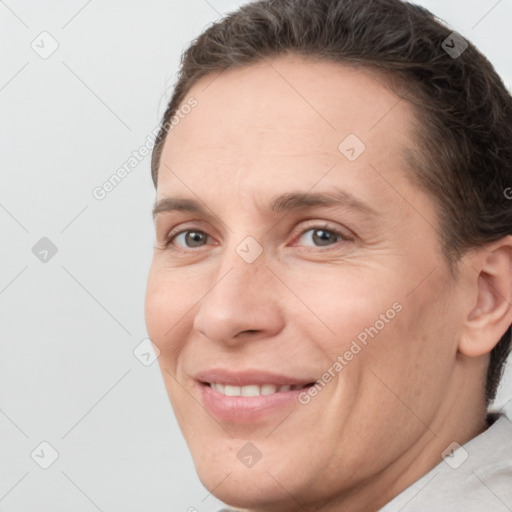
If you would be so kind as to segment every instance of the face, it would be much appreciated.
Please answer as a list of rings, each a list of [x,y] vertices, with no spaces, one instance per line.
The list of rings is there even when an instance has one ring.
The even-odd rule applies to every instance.
[[[328,508],[348,495],[385,496],[434,437],[438,412],[444,408],[456,351],[456,336],[460,318],[458,294],[440,249],[437,217],[432,199],[410,183],[402,148],[413,147],[413,108],[382,85],[382,80],[371,71],[288,56],[203,78],[188,91],[198,104],[167,134],[158,175],[155,252],[147,286],[146,317],[149,336],[161,352],[159,362],[171,402],[203,484],[225,503],[254,510],[295,510],[297,503]]]

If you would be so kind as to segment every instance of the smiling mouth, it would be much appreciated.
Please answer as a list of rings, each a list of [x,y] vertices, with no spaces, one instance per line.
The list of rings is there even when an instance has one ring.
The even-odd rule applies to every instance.
[[[240,386],[218,383],[212,382],[214,383],[203,382],[202,384],[211,388],[215,391],[225,396],[236,397],[253,397],[271,395],[277,393],[281,393],[305,389],[314,385],[314,382],[303,385],[284,385],[266,384],[260,385],[256,384],[252,384]]]

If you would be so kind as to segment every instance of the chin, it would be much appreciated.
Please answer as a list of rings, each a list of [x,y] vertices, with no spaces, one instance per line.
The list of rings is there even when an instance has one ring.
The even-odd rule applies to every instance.
[[[198,475],[200,480],[205,487],[218,499],[227,505],[235,508],[257,510],[265,506],[265,511],[272,510],[272,505],[276,506],[275,510],[283,510],[279,504],[286,500],[287,496],[282,487],[277,484],[267,472],[253,472],[255,469],[237,470],[226,471],[218,468],[198,469]]]
[[[281,452],[272,454],[264,449],[263,442],[259,444],[266,453],[251,467],[247,467],[239,460],[240,446],[244,447],[247,441],[235,437],[228,440],[211,441],[217,445],[217,449],[203,445],[195,446],[196,450],[192,450],[196,471],[201,482],[214,496],[229,506],[240,509],[260,510],[282,512],[289,510],[296,510],[297,501],[291,499],[290,494],[301,502],[305,500],[305,496],[299,496],[306,487],[304,480],[308,480],[307,475],[298,473],[295,468],[290,467],[290,458]]]

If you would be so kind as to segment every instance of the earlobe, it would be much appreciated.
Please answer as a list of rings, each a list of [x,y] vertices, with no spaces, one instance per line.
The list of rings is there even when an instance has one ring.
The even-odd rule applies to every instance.
[[[494,347],[512,323],[512,236],[510,235],[477,252],[472,264],[474,275],[472,282],[475,299],[467,316],[459,345],[459,351],[468,357],[477,357],[491,352]]]

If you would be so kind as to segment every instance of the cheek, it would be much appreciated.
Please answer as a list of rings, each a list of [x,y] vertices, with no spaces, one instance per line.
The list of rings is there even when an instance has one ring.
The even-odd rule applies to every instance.
[[[167,306],[169,297],[165,292],[165,288],[158,278],[153,265],[150,271],[147,283],[145,299],[145,315],[146,325],[150,339],[161,348],[160,343],[168,321],[165,312],[168,308]]]
[[[145,316],[147,330],[150,338],[160,350],[164,360],[170,357],[174,358],[181,349],[178,345],[183,336],[181,332],[185,326],[188,312],[193,303],[188,300],[191,294],[182,280],[173,279],[172,275],[160,269],[154,264],[149,273],[145,299]]]
[[[173,278],[168,270],[163,270],[153,265],[149,274],[145,298],[145,313],[146,325],[149,337],[160,351],[158,361],[167,393],[179,424],[182,425],[190,405],[187,400],[189,394],[175,381],[179,371],[180,355],[183,351],[187,337],[187,333],[191,329],[187,325],[187,313],[194,302],[188,300],[191,294],[181,280]]]
[[[350,268],[346,269],[335,268],[328,272],[323,271],[320,278],[311,273],[309,280],[300,283],[301,297],[305,297],[309,312],[305,312],[304,321],[315,330],[317,341],[333,359],[351,348],[352,342],[356,341],[363,348],[370,344],[371,340],[386,337],[386,333],[390,332],[394,323],[398,322],[404,308],[404,296],[399,283],[386,282],[381,276],[380,283],[375,275],[364,275],[363,269]]]
[[[374,395],[382,394],[403,404],[398,408],[406,416],[410,415],[409,406],[425,422],[429,421],[442,399],[455,362],[456,346],[456,315],[451,315],[454,300],[446,280],[440,274],[412,292],[404,293],[399,300],[403,308],[368,345],[366,352],[365,368],[367,385],[372,387]],[[421,427],[421,422],[416,426]]]
[[[396,274],[364,274],[364,270],[353,267],[341,273],[338,268],[329,273],[323,273],[322,278],[312,276],[302,283],[301,296],[306,297],[310,311],[302,317],[301,331],[306,331],[327,356],[324,371],[343,372],[344,379],[337,379],[338,394],[344,395],[357,392],[360,407],[363,396],[357,388],[361,387],[371,391],[364,394],[366,402],[388,392],[393,399],[393,393],[386,386],[406,399],[415,399],[421,394],[439,393],[444,381],[433,379],[433,374],[439,373],[443,379],[449,372],[450,351],[454,349],[449,340],[452,332],[441,320],[449,309],[450,294],[441,275],[411,293],[410,279],[399,280]],[[342,361],[336,367],[332,367],[341,355]],[[440,356],[444,361],[439,363]]]

